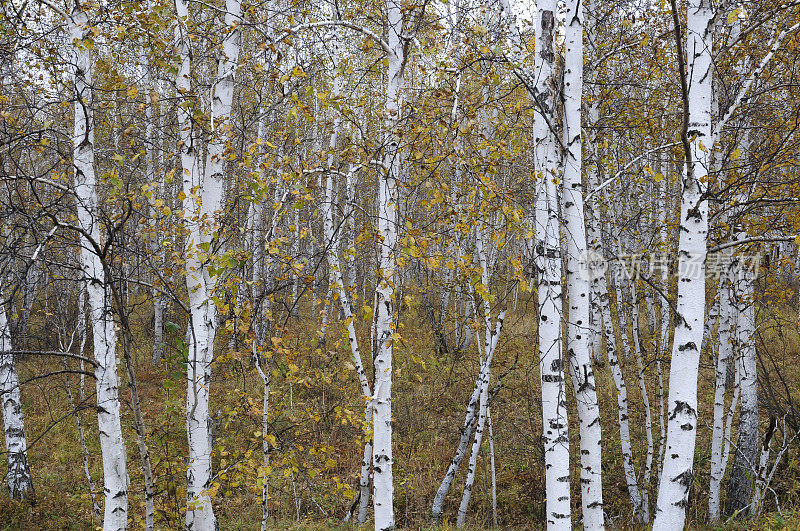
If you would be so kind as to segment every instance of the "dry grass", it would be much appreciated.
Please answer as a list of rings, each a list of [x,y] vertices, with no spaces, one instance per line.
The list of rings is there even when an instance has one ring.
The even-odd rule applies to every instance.
[[[360,464],[363,406],[353,372],[347,368],[348,348],[337,327],[332,327],[327,343],[319,348],[310,322],[291,323],[285,352],[275,356],[270,420],[279,447],[273,452],[270,480],[272,527],[287,529],[353,529],[340,521],[350,503]],[[404,309],[402,339],[395,352],[394,418],[395,422],[395,492],[397,525],[402,528],[425,529],[431,499],[453,454],[464,409],[478,368],[476,351],[457,357],[439,358],[433,349],[433,339],[417,307]],[[492,406],[496,449],[499,520],[505,529],[539,529],[543,521],[544,488],[537,364],[535,360],[535,320],[522,299],[516,311],[510,313],[493,369],[494,376],[505,374],[501,394]],[[0,500],[0,525],[4,529],[92,529],[100,522],[92,513],[75,422],[69,411],[63,375],[26,384],[23,393],[30,452],[38,503],[34,506]],[[243,352],[217,364],[212,385],[212,410],[218,420],[214,471],[226,470],[214,502],[222,530],[257,529],[260,521],[260,490],[256,484],[260,459],[261,383]],[[148,433],[148,441],[157,477],[158,529],[180,528],[184,495],[185,428],[182,414],[185,388],[179,354],[172,348],[169,360],[155,368],[149,365],[148,317],[143,313],[132,320],[136,334],[134,350]],[[616,396],[608,365],[597,367],[604,434],[604,496],[610,521],[619,529],[628,528],[631,514],[623,475],[616,420]],[[703,503],[708,480],[713,372],[709,357],[704,355],[700,376],[701,416],[695,463],[697,471],[689,516],[692,528],[701,528],[707,511]],[[798,506],[797,448],[776,480],[785,516],[770,512],[756,522],[732,524],[720,529],[800,529],[792,509]],[[132,528],[143,527],[144,507],[140,465],[126,386],[121,391],[130,471]],[[632,358],[623,362],[629,388],[632,432],[637,470],[641,478],[646,450],[643,411]],[[784,361],[800,353],[798,333],[772,324],[793,319],[788,312],[760,315],[766,346],[782,345]],[[488,459],[480,459],[468,524],[475,529],[485,528],[490,519]],[[91,409],[84,412],[93,478],[101,480],[97,432]],[[54,360],[27,358],[19,364],[22,379],[54,369]],[[445,519],[453,522],[463,483],[463,466],[445,505]],[[655,363],[647,368],[648,389],[654,417],[654,437],[658,437]],[[579,514],[577,467],[573,467],[573,508]],[[792,382],[800,380],[800,369],[787,361],[779,366],[792,373]],[[651,504],[655,505],[656,474],[653,470]],[[578,438],[573,429],[573,459],[577,459]],[[294,492],[301,498],[299,523]],[[77,377],[71,376],[72,389],[77,392]],[[221,336],[218,351],[228,342]]]

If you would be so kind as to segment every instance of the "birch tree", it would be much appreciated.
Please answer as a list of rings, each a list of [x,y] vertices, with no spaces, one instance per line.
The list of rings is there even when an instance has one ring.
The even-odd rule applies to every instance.
[[[752,489],[758,473],[759,431],[757,362],[755,340],[755,322],[753,278],[752,272],[744,267],[740,258],[733,261],[733,307],[736,317],[736,337],[735,342],[738,353],[735,361],[738,365],[741,397],[740,414],[738,435],[725,509],[726,514],[730,515],[740,511],[747,513],[751,511]]]
[[[3,294],[3,280],[0,276],[0,394],[2,398],[2,405],[6,452],[6,457],[8,469],[6,477],[10,498],[17,500],[27,499],[34,502],[34,492],[27,451],[27,443],[22,406],[19,380],[14,361],[13,347],[10,328],[5,307],[5,298]]]
[[[674,336],[669,379],[667,445],[660,483],[654,530],[683,529],[689,492],[694,476],[694,454],[698,416],[697,383],[700,350],[705,314],[705,260],[707,248],[708,206],[704,184],[710,163],[710,155],[713,146],[711,116],[712,93],[713,9],[708,0],[690,0],[687,8],[685,53],[676,2],[672,3],[675,39],[678,52],[679,73],[683,102],[683,121],[681,135],[684,150],[685,164],[683,169],[678,251],[678,284]]]
[[[373,391],[373,491],[375,530],[391,530],[395,525],[393,502],[392,411],[391,402],[393,341],[396,332],[395,297],[397,278],[394,254],[398,243],[397,222],[397,183],[402,169],[401,165],[403,159],[400,144],[400,121],[402,116],[405,57],[405,47],[403,30],[404,16],[400,0],[387,0],[386,8],[388,28],[386,41],[388,61],[385,112],[386,140],[384,150],[383,170],[378,179],[378,202],[377,206],[379,245],[375,310],[375,339],[376,351],[374,355],[375,381]]]
[[[725,435],[725,398],[728,369],[731,362],[732,352],[731,333],[733,312],[730,306],[728,272],[724,271],[719,283],[720,309],[718,331],[719,336],[715,366],[715,386],[710,473],[709,496],[709,521],[714,522],[719,520],[721,514],[720,507],[721,485],[727,463],[723,458],[723,446]]]
[[[324,229],[326,241],[326,256],[329,269],[331,287],[336,292],[347,329],[347,334],[351,357],[357,376],[362,396],[366,403],[364,425],[368,425],[372,422],[373,408],[370,400],[372,392],[363,363],[355,326],[355,319],[343,273],[343,267],[339,258],[339,248],[334,217],[334,176],[343,177],[336,169],[336,155],[342,123],[340,111],[334,110],[327,163],[327,174],[325,182],[325,195],[323,207]],[[365,525],[369,500],[369,475],[372,453],[372,442],[367,438],[364,443],[363,457],[359,482],[359,508],[357,520],[359,525]],[[331,99],[336,103],[342,96],[342,73],[343,68],[339,32],[334,26],[332,34],[334,60]],[[353,176],[360,167],[352,168],[344,177],[348,195],[352,194]],[[348,205],[345,218],[349,218],[352,214]]]
[[[500,2],[501,17],[511,28],[511,50],[515,72],[523,81],[537,108],[534,120],[534,154],[535,190],[534,217],[535,237],[534,254],[538,299],[539,364],[541,384],[546,487],[546,521],[549,529],[570,529],[571,523],[569,480],[569,443],[561,327],[562,312],[561,267],[561,251],[559,237],[558,196],[556,182],[560,167],[556,134],[557,117],[556,76],[556,6],[554,2],[546,1],[537,3],[534,21],[534,71],[525,68],[523,48],[514,12],[509,2],[504,0]]]
[[[476,254],[480,272],[480,283],[477,290],[482,302],[484,333],[484,347],[480,357],[480,373],[476,385],[480,390],[476,424],[473,443],[469,459],[464,489],[457,517],[457,525],[460,529],[464,525],[475,479],[478,454],[480,450],[484,431],[487,427],[487,418],[489,423],[489,385],[491,378],[491,365],[505,316],[505,309],[501,310],[495,323],[493,323],[489,289],[490,285],[490,261],[488,257],[488,234],[491,228],[482,212],[492,185],[489,181],[489,171],[485,170],[478,192],[479,204],[478,225],[475,230]],[[482,114],[482,129],[487,140],[492,138],[493,125],[489,111],[485,108]],[[488,108],[490,93],[490,89],[484,85],[482,92],[484,104]],[[484,148],[482,154],[484,160],[489,160],[488,149]]]
[[[186,408],[189,455],[186,526],[190,529],[215,529],[216,521],[211,502],[212,477],[209,390],[217,324],[217,310],[213,297],[217,284],[217,273],[211,271],[210,259],[217,244],[214,234],[217,229],[214,220],[222,205],[223,182],[226,154],[231,136],[231,110],[240,43],[241,2],[234,0],[227,0],[221,29],[222,41],[215,82],[212,86],[212,135],[207,147],[205,166],[201,166],[194,121],[195,103],[192,97],[191,73],[192,67],[191,19],[188,0],[176,0],[177,19],[175,37],[180,60],[175,79],[177,90],[183,100],[178,111],[179,147],[182,168],[184,220],[188,233],[186,245],[186,279],[191,315],[191,332],[187,370],[188,387]]]
[[[94,350],[96,390],[98,409],[98,425],[102,457],[105,500],[103,522],[103,529],[108,531],[126,529],[128,513],[126,449],[121,426],[117,368],[116,333],[109,286],[105,269],[100,256],[102,241],[98,205],[98,186],[95,170],[94,122],[91,44],[91,26],[89,15],[77,0],[66,17],[72,44],[74,101],[74,131],[72,136],[75,195],[79,230],[81,269],[87,281],[87,297],[91,319]]]
[[[580,433],[581,481],[583,524],[585,529],[604,529],[602,483],[602,442],[600,416],[593,369],[590,336],[590,285],[586,263],[588,256],[582,180],[582,146],[581,129],[584,49],[583,44],[583,5],[578,0],[566,2],[564,88],[564,130],[563,191],[561,197],[561,207],[566,235],[566,277],[569,311],[567,321],[567,334],[566,351],[574,381]]]

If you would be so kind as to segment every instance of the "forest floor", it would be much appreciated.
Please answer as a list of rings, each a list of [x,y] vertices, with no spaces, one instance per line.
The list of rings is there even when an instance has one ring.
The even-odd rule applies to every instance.
[[[270,400],[270,429],[275,437],[269,471],[271,527],[278,529],[355,529],[340,522],[353,500],[361,458],[363,404],[350,362],[346,340],[338,326],[330,326],[327,341],[320,345],[310,322],[291,323],[272,357],[273,379]],[[395,353],[394,373],[395,511],[398,528],[425,529],[431,501],[454,451],[463,412],[477,373],[476,351],[440,358],[420,309],[412,305],[401,318],[404,326]],[[94,515],[76,424],[66,393],[67,381],[78,398],[78,376],[60,374],[29,380],[35,376],[64,369],[60,360],[27,357],[18,364],[23,387],[23,404],[37,504],[15,503],[0,495],[0,529],[95,529],[101,521]],[[499,523],[505,529],[537,529],[541,526],[544,494],[538,371],[534,358],[535,322],[522,299],[516,311],[510,312],[493,366],[494,383],[502,376],[502,390],[492,405]],[[214,466],[219,486],[213,499],[221,530],[258,530],[261,516],[260,493],[262,385],[245,347],[228,352],[224,335],[216,348],[227,353],[217,358],[211,390],[216,429]],[[156,520],[158,529],[179,529],[185,501],[185,379],[180,326],[170,327],[166,360],[157,366],[149,365],[148,317],[143,313],[130,319],[135,332],[132,345],[156,481]],[[703,355],[700,380],[700,427],[695,462],[695,486],[690,499],[689,520],[691,529],[800,529],[800,479],[797,444],[791,448],[774,482],[784,516],[768,498],[762,518],[718,527],[705,527],[713,388],[713,368],[708,354]],[[604,495],[609,521],[616,529],[641,528],[633,525],[620,455],[614,384],[607,364],[598,363],[597,371],[604,441]],[[768,345],[776,367],[789,382],[800,382],[800,340],[789,310],[770,321],[763,315],[759,326],[761,346]],[[121,386],[129,466],[131,529],[143,528],[144,502],[141,469],[134,428],[128,384]],[[631,409],[631,425],[637,471],[641,479],[647,451],[644,415],[634,359],[623,360]],[[483,445],[468,519],[469,529],[484,529],[491,520],[488,443]],[[93,418],[93,379],[86,378],[86,406],[82,413],[95,488],[102,489],[97,426]],[[659,437],[656,363],[645,364],[655,440]],[[453,522],[463,486],[463,464],[445,504],[444,519]],[[579,515],[577,467],[573,467],[573,511]],[[653,469],[649,488],[654,506],[658,471]],[[645,360],[653,360],[651,343],[644,338]],[[577,460],[578,438],[571,429],[573,458]],[[362,326],[358,337],[369,337]],[[127,381],[121,366],[120,380]]]

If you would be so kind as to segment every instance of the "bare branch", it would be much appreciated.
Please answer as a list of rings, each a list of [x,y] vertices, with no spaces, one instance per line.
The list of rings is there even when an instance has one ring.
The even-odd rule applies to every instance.
[[[307,23],[284,29],[284,32],[292,34],[307,29],[322,27],[341,26],[358,32],[369,38],[378,44],[386,54],[392,54],[395,52],[389,47],[388,43],[375,33],[368,29],[348,21],[338,20],[331,20],[329,21],[323,21]]]

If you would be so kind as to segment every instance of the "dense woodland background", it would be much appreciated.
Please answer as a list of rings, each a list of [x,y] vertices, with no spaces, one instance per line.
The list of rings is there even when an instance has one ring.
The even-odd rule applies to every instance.
[[[800,528],[800,132],[800,3],[720,0],[657,1],[364,0],[4,0],[0,9],[0,381],[8,473],[0,497],[0,527],[7,529],[126,529],[426,528],[439,525],[475,528]]]

